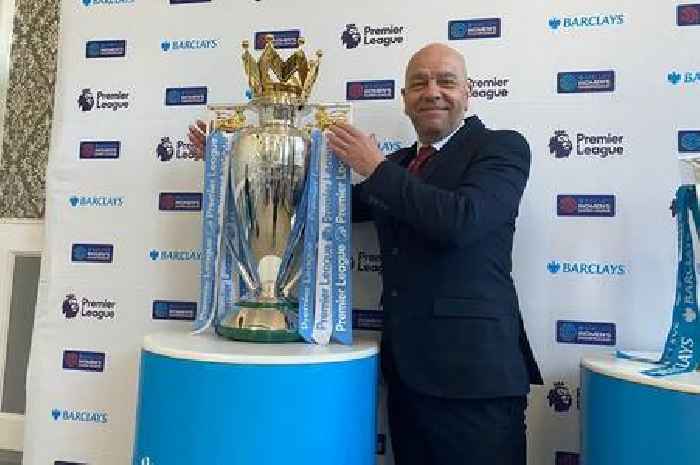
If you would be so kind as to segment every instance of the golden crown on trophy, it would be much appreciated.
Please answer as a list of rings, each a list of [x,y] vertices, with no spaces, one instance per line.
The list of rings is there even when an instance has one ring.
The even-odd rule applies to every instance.
[[[321,49],[316,52],[317,60],[308,60],[302,48],[305,41],[302,37],[298,39],[299,48],[285,61],[280,56],[274,48],[274,35],[269,34],[265,36],[265,46],[259,60],[256,61],[249,51],[249,44],[248,40],[241,42],[244,52],[242,56],[245,71],[248,77],[249,85],[254,99],[262,98],[268,100],[283,103],[305,104],[318,75],[320,59],[322,55]]]

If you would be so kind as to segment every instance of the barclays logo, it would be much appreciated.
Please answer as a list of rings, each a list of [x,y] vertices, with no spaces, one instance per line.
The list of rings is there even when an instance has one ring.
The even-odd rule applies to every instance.
[[[674,70],[667,74],[666,78],[669,83],[675,86],[677,85],[696,84],[700,84],[700,71],[695,71],[679,72]]]
[[[553,260],[547,263],[547,269],[551,275],[564,274],[591,275],[622,276],[627,274],[627,268],[622,264],[587,262],[561,262]]]
[[[678,151],[681,153],[700,153],[700,130],[679,130],[678,133]]]
[[[188,39],[186,40],[163,40],[160,45],[161,50],[164,52],[173,52],[187,50],[192,50],[215,49],[219,47],[220,39]]]
[[[80,143],[79,154],[79,159],[118,159],[120,155],[121,142],[117,141],[83,141]]]
[[[160,261],[177,261],[181,262],[194,261],[199,261],[201,258],[201,251],[197,250],[161,250],[153,249],[149,251],[148,255],[151,261],[155,262]]]
[[[700,25],[700,4],[687,4],[683,5],[677,5],[677,26],[691,26]]]
[[[597,15],[569,16],[561,17],[551,17],[548,21],[548,25],[551,30],[559,30],[602,27],[615,26],[624,24],[624,14]]]
[[[131,4],[135,3],[135,0],[82,0],[82,4],[86,7],[97,6],[119,6],[127,4]]]
[[[58,421],[88,423],[103,424],[108,424],[108,414],[104,412],[72,410],[64,410],[55,408],[51,410],[51,416],[57,423]]]
[[[385,156],[398,150],[402,148],[404,144],[400,140],[383,139],[379,138],[377,134],[373,133],[369,136],[375,143],[379,149]]]
[[[69,198],[69,205],[74,208],[86,207],[93,208],[122,208],[125,204],[125,196],[80,196],[74,195]]]

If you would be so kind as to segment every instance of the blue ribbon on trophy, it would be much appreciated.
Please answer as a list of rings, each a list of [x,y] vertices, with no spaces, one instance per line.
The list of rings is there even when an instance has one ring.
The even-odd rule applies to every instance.
[[[678,250],[677,284],[673,309],[671,326],[668,333],[663,353],[659,360],[636,356],[623,351],[617,351],[617,357],[652,363],[660,366],[642,371],[642,373],[650,376],[659,377],[694,371],[700,366],[700,322],[698,320],[697,283],[693,245],[693,236],[690,225],[690,217],[692,213],[696,234],[700,231],[700,211],[695,185],[683,185],[678,188],[674,204],[677,222]]]
[[[263,342],[287,342],[301,340],[321,344],[334,340],[346,344],[352,343],[351,284],[349,256],[350,244],[350,169],[328,150],[322,130],[337,121],[351,118],[348,104],[305,104],[317,76],[321,52],[316,53],[318,60],[308,60],[300,47],[285,61],[275,52],[273,36],[269,35],[259,61],[250,55],[248,41],[243,42],[243,61],[252,97],[248,104],[210,105],[217,114],[211,133],[207,138],[204,172],[202,261],[200,307],[194,326],[196,333],[213,325],[219,335],[236,340]],[[297,124],[300,117],[314,110],[316,124],[300,130]],[[246,125],[245,111],[256,112],[258,125]]]

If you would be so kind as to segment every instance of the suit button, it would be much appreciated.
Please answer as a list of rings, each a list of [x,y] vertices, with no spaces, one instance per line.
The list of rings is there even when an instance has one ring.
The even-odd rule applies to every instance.
[[[395,256],[399,254],[399,249],[395,247],[391,250],[391,254]]]
[[[392,289],[390,293],[391,297],[397,297],[398,295],[398,293],[396,289]]]

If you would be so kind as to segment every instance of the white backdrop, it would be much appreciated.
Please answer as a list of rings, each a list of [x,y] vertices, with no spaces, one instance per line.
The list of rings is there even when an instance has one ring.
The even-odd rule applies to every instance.
[[[47,189],[46,243],[30,368],[24,464],[68,464],[113,465],[129,463],[132,449],[140,342],[146,333],[166,328],[189,327],[198,295],[201,214],[182,207],[201,193],[201,163],[188,158],[187,125],[204,114],[204,105],[166,105],[166,89],[205,87],[208,104],[245,100],[246,81],[240,62],[240,42],[262,31],[299,31],[307,40],[306,52],[325,50],[313,101],[345,101],[350,81],[394,80],[394,97],[402,86],[404,65],[414,51],[430,41],[445,41],[465,54],[477,93],[470,106],[489,127],[519,129],[531,144],[532,168],[519,219],[514,256],[514,275],[528,332],[547,384],[532,391],[528,416],[530,464],[567,465],[578,464],[578,361],[584,353],[617,347],[660,351],[670,319],[675,273],[675,226],[667,207],[683,174],[678,162],[678,130],[698,130],[699,64],[695,55],[700,29],[677,25],[677,2],[665,1],[647,5],[629,0],[556,1],[532,3],[501,0],[462,2],[453,0],[413,6],[399,0],[340,2],[129,0],[66,0],[62,2],[60,52]],[[415,139],[399,99],[353,100],[355,124],[371,133],[387,153]],[[379,300],[377,249],[371,228],[354,228],[355,308],[377,310]],[[614,71],[614,88],[602,92],[558,93],[558,72]],[[602,145],[579,143],[579,137],[605,136],[623,152],[604,157],[582,152]],[[577,195],[615,196],[614,216],[607,199],[602,199],[603,216],[581,216],[593,200]],[[563,145],[549,147],[556,134],[573,142],[570,155]],[[158,155],[157,146],[173,145],[173,157]],[[84,89],[94,98],[93,107],[78,101]],[[572,91],[570,74],[559,80],[565,90]]]

